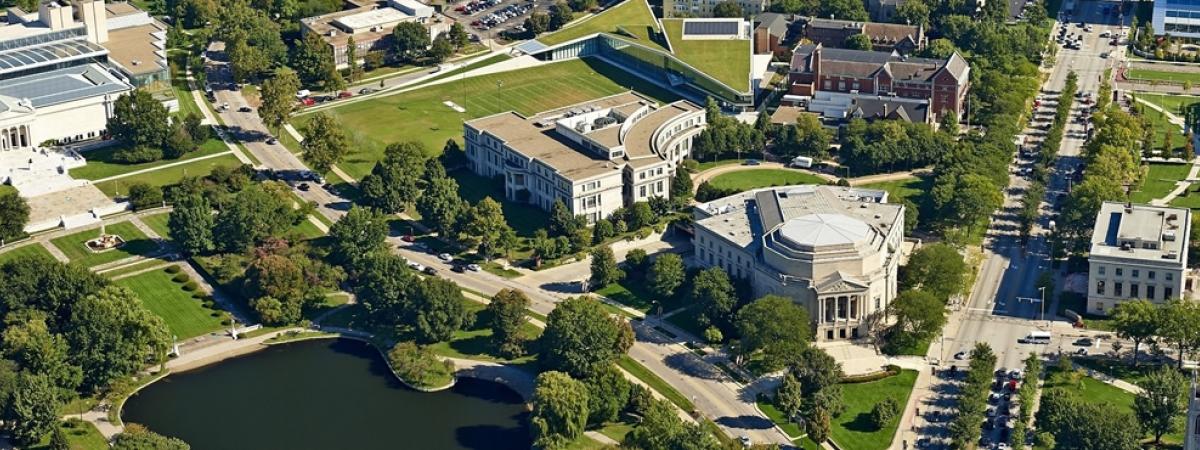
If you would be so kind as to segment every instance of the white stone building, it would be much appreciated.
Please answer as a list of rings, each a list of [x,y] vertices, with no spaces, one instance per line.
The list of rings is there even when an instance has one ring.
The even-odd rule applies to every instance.
[[[469,121],[464,124],[465,151],[474,173],[489,178],[504,177],[506,199],[530,203],[548,211],[556,200],[561,199],[575,216],[583,216],[590,222],[607,217],[618,208],[658,197],[668,198],[670,178],[680,162],[690,153],[693,137],[701,132],[706,124],[704,109],[683,100],[663,106],[632,91],[526,117],[514,112],[506,112]]]
[[[721,267],[732,277],[750,280],[755,296],[774,294],[790,298],[807,308],[814,323],[816,341],[826,341],[866,337],[865,318],[870,314],[884,311],[897,294],[897,270],[900,263],[904,224],[904,205],[887,203],[887,191],[833,186],[800,185],[752,190],[699,205],[694,210],[695,234],[693,241],[696,264],[705,267]]]
[[[1191,213],[1190,209],[1115,202],[1105,202],[1101,207],[1097,217],[1090,248],[1087,312],[1091,314],[1107,314],[1118,304],[1128,300],[1145,299],[1158,303],[1185,296],[1188,240],[1191,226]]]

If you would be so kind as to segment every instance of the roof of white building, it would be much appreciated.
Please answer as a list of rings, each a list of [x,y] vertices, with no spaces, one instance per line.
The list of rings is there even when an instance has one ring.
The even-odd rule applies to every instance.
[[[814,247],[835,245],[854,244],[867,239],[872,233],[871,227],[861,220],[844,214],[816,213],[789,219],[779,229],[781,238],[796,245]]]
[[[1184,208],[1115,202],[1105,202],[1098,213],[1091,242],[1091,256],[1137,260],[1162,264],[1185,265],[1191,222],[1191,210]]]
[[[0,81],[0,95],[20,99],[28,99],[34,108],[49,106],[101,95],[119,93],[133,89],[129,85],[115,77],[97,64],[71,67]]]
[[[740,246],[746,247],[758,241],[763,235],[779,229],[780,237],[800,247],[820,247],[853,244],[869,237],[876,230],[883,234],[903,215],[903,205],[886,203],[888,196],[887,191],[850,187],[815,185],[797,185],[752,190],[698,205],[705,216],[694,223]]]

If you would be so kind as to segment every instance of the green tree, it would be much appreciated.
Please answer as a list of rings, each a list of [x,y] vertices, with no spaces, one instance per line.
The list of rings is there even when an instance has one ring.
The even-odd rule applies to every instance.
[[[934,204],[947,226],[962,228],[968,228],[977,226],[987,220],[991,213],[1000,207],[1003,201],[1003,194],[994,181],[983,175],[971,173],[951,178],[940,177],[935,184],[932,194]]]
[[[115,436],[111,448],[115,450],[189,450],[190,446],[182,440],[175,438],[166,437],[153,432],[138,424],[127,424],[123,432]]]
[[[1139,448],[1138,443],[1142,435],[1137,421],[1130,412],[1121,410],[1118,406],[1106,403],[1093,403],[1084,401],[1068,391],[1051,389],[1042,396],[1036,420],[1039,430],[1051,433],[1054,439],[1054,449],[1075,450],[1131,450]]]
[[[352,34],[347,37],[346,44],[347,63],[348,67],[349,79],[352,82],[357,82],[363,77],[363,69],[359,62],[358,51],[357,45]],[[455,25],[461,26],[456,21]]]
[[[494,345],[501,355],[509,358],[521,356],[524,349],[524,337],[519,330],[527,321],[527,310],[530,304],[528,297],[522,291],[507,288],[497,292],[492,298],[486,309],[490,314],[490,326]]]
[[[277,192],[270,192],[258,185],[252,185],[236,194],[231,203],[227,205],[217,217],[213,230],[214,240],[222,245],[223,250],[230,252],[237,252],[247,249],[271,236],[278,236],[303,219],[303,214],[292,208],[291,199],[285,194]]]
[[[531,37],[534,37],[549,30],[550,18],[548,14],[539,12],[534,12],[527,18],[523,24],[523,26]]]
[[[168,113],[162,103],[154,99],[147,91],[138,89],[130,92],[118,98],[114,104],[112,116],[107,123],[107,131],[114,138],[132,147],[143,146],[151,146],[158,147],[165,142],[171,130],[169,126]]]
[[[426,343],[435,343],[449,340],[455,332],[459,331],[466,321],[465,300],[460,287],[452,281],[438,277],[426,277],[418,284],[416,292],[412,299],[410,329],[416,341]]]
[[[841,20],[860,21],[865,21],[869,19],[863,2],[855,0],[825,0],[820,2],[819,16],[824,17],[834,17]]]
[[[732,323],[733,310],[737,302],[736,293],[727,273],[721,267],[712,267],[699,271],[694,277],[692,283],[692,299],[700,305],[702,313],[706,322],[724,326]]]
[[[365,256],[386,249],[386,239],[389,229],[386,217],[373,209],[365,207],[354,206],[329,229],[330,255],[334,262],[348,265],[353,268],[357,269],[357,262]]]
[[[30,208],[24,199],[17,193],[15,189],[0,191],[0,241],[8,241],[16,239],[24,235],[24,228],[29,219],[30,213]]]
[[[619,268],[612,250],[610,246],[600,246],[591,251],[591,276],[589,285],[596,289],[618,282],[625,277],[624,271]]]
[[[48,449],[53,450],[70,450],[70,444],[66,436],[61,427],[56,426],[52,431]]]
[[[712,17],[727,18],[736,18],[744,16],[744,12],[740,5],[733,1],[729,0],[724,0],[714,5],[712,12]]]
[[[166,159],[177,159],[196,149],[196,145],[191,136],[180,121],[170,127],[170,131],[163,145],[163,154]]]
[[[82,380],[82,369],[69,361],[71,350],[67,341],[63,335],[52,333],[44,319],[31,317],[22,322],[16,322],[12,319],[2,334],[3,352],[6,358],[15,362],[26,372],[46,376],[65,394],[73,395]]]
[[[58,391],[49,377],[39,374],[26,373],[20,376],[20,380],[12,396],[4,417],[11,423],[10,434],[15,444],[22,446],[29,446],[36,443],[54,428],[59,419],[58,407],[62,406]]]
[[[548,230],[551,236],[568,236],[575,232],[579,227],[579,223],[561,199],[557,199],[552,203]]]
[[[683,285],[686,277],[685,267],[682,259],[679,255],[672,253],[667,253],[656,258],[651,268],[649,281],[651,289],[653,292],[665,298],[673,297],[677,289]]]
[[[297,322],[300,318],[301,312],[300,304],[294,301],[284,302],[268,295],[252,299],[250,303],[255,312],[263,323],[269,326],[281,326]]]
[[[887,426],[890,422],[898,416],[901,408],[898,402],[895,398],[888,396],[874,406],[870,413],[870,420],[876,429],[882,429]]]
[[[782,382],[776,392],[773,404],[791,422],[798,422],[800,417],[805,399],[802,387],[796,377],[790,371],[785,374]]]
[[[576,378],[585,378],[599,372],[601,368],[612,364],[627,351],[632,342],[632,330],[628,323],[609,314],[598,300],[588,297],[575,297],[563,301],[549,314],[541,340],[539,360],[544,369],[565,372]]]
[[[388,252],[379,252],[365,256],[366,260],[354,278],[354,291],[357,300],[364,308],[368,324],[380,328],[391,328],[396,326],[400,317],[406,313],[409,298],[416,287],[417,278],[407,266],[407,261],[399,255]]]
[[[634,230],[653,225],[657,221],[657,217],[647,202],[636,202],[630,207],[628,221],[630,230]]]
[[[302,84],[309,86],[323,86],[329,81],[330,73],[335,70],[335,64],[333,56],[333,48],[317,33],[304,33],[303,38],[293,42],[290,67],[294,68]]]
[[[1178,367],[1182,368],[1182,363],[1185,354],[1200,345],[1200,328],[1194,325],[1200,322],[1200,304],[1175,298],[1168,303],[1162,313],[1159,335],[1175,347],[1178,355],[1177,361]]]
[[[127,199],[135,210],[139,210],[163,206],[163,193],[161,188],[144,182],[134,182],[128,186]]]
[[[1144,380],[1137,384],[1143,389],[1135,398],[1133,407],[1135,416],[1143,429],[1151,433],[1155,438],[1156,447],[1161,446],[1162,435],[1178,430],[1180,423],[1180,418],[1187,409],[1186,390],[1186,380],[1178,371],[1163,367],[1158,370],[1148,374]]]
[[[443,62],[451,56],[454,52],[454,46],[449,40],[447,36],[443,34],[433,40],[428,53],[429,56],[434,62],[439,63]]]
[[[961,254],[952,246],[942,243],[924,246],[913,253],[904,269],[901,277],[905,286],[918,288],[933,295],[943,302],[964,290],[967,270],[967,266]]]
[[[390,144],[385,150],[384,159],[376,164],[369,175],[363,178],[359,186],[363,202],[377,208],[386,213],[396,213],[403,212],[407,204],[419,198],[421,193],[420,181],[424,174],[426,154],[422,144],[414,141]]]
[[[688,204],[694,198],[693,185],[691,178],[687,171],[680,167],[676,170],[670,181],[670,189],[669,193],[672,201],[675,203],[676,207],[682,207]]]
[[[539,448],[560,448],[582,435],[588,418],[589,406],[588,390],[586,386],[565,373],[551,371],[538,374],[532,403],[533,411],[530,420],[534,437],[534,447]]]
[[[82,367],[84,392],[93,392],[118,377],[130,375],[143,368],[147,362],[160,361],[165,358],[170,340],[166,325],[160,317],[147,310],[133,292],[121,287],[106,287],[97,293],[86,297],[76,303],[72,309],[67,336],[70,346],[76,350],[74,361]]]
[[[168,217],[168,229],[170,237],[186,254],[196,255],[205,254],[214,249],[215,245],[213,236],[214,218],[211,207],[207,199],[202,195],[193,193],[182,196],[174,201],[174,207]]]
[[[897,6],[895,18],[901,23],[905,23],[911,25],[925,27],[929,24],[930,12],[929,6],[923,1],[907,1],[901,3]]]
[[[232,41],[227,41],[229,63],[232,67],[232,74],[236,82],[243,83],[256,79],[271,69],[273,64],[269,55],[261,49],[251,46],[244,38]]]
[[[396,344],[388,353],[388,360],[396,374],[406,382],[420,387],[431,388],[444,386],[454,379],[454,364],[448,360],[441,360],[430,348],[420,346],[410,341],[403,341]]]
[[[412,62],[415,58],[424,53],[431,43],[429,33],[423,24],[415,22],[402,22],[394,27],[392,34],[393,38],[393,52],[400,58],[407,61]]]
[[[285,123],[297,106],[295,96],[300,88],[300,81],[295,71],[287,68],[280,68],[275,71],[272,76],[263,82],[260,94],[261,103],[258,109],[258,113],[265,125],[274,130],[278,130]]]
[[[763,361],[764,367],[774,370],[784,366],[806,347],[811,339],[810,324],[807,310],[786,297],[767,295],[747,305],[738,312],[736,324],[741,340],[741,352],[746,355],[761,351],[764,356]]]
[[[349,152],[349,143],[342,124],[334,116],[318,111],[309,121],[303,132],[303,140],[301,144],[304,151],[302,155],[305,162],[314,170],[319,173],[325,173],[342,160]]]
[[[444,171],[435,173],[435,171],[429,169],[431,164],[441,164],[434,160],[429,160],[426,170],[424,188],[415,205],[424,222],[432,227],[439,235],[449,239],[454,239],[453,230],[460,218],[469,207],[459,194],[459,186],[456,180],[445,175]]]
[[[892,344],[907,348],[911,340],[918,340],[927,338],[937,333],[946,322],[944,301],[929,293],[922,290],[913,289],[900,292],[898,296],[888,307],[895,320],[889,333],[890,340],[903,340]]]
[[[844,48],[855,50],[864,50],[869,51],[873,49],[873,44],[871,41],[870,37],[865,34],[855,34],[847,37],[843,43]]]
[[[1111,312],[1113,326],[1119,337],[1132,340],[1134,344],[1133,355],[1133,363],[1136,368],[1138,364],[1141,344],[1158,333],[1161,321],[1159,309],[1148,300],[1139,299],[1119,303]]]
[[[455,49],[460,49],[469,44],[469,35],[461,23],[455,22],[451,27],[449,31],[449,40]]]
[[[647,402],[638,425],[626,435],[622,443],[622,448],[680,450],[716,450],[724,448],[711,433],[702,428],[699,424],[685,423],[677,414],[673,405],[665,400],[649,398]]]
[[[490,197],[486,197],[468,211],[465,222],[459,236],[459,241],[477,249],[480,254],[486,258],[493,258],[505,252],[515,245],[516,238],[515,231],[510,227],[505,219],[501,205]]]
[[[573,18],[573,12],[569,5],[565,2],[559,1],[552,6],[550,10],[550,18],[548,28],[550,30],[556,30],[570,22]]]
[[[601,367],[597,372],[582,380],[588,391],[588,425],[597,426],[616,421],[620,412],[628,404],[630,397],[630,382],[626,380],[622,371],[614,364]]]

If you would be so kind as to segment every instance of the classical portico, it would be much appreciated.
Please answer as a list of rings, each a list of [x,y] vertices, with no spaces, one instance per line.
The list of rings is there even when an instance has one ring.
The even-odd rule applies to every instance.
[[[0,150],[24,150],[33,148],[29,125],[24,123],[23,125],[9,126],[0,130]]]
[[[816,327],[818,336],[827,337],[831,336],[836,339],[859,338],[859,326],[868,307],[865,300],[868,296],[869,285],[859,282],[840,272],[835,272],[834,276],[816,286],[817,320]]]

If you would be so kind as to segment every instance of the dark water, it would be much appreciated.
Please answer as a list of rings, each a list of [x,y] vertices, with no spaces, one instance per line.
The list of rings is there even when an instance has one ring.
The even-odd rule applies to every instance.
[[[123,420],[143,424],[156,432],[186,440],[194,450],[311,449],[529,449],[527,421],[519,395],[494,382],[463,378],[451,391],[424,393],[407,389],[391,375],[379,354],[367,344],[349,340],[319,340],[277,346],[240,358],[169,377],[145,388],[124,405]]]

